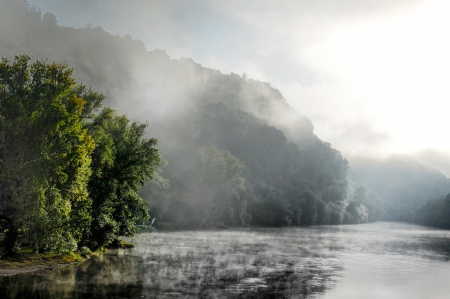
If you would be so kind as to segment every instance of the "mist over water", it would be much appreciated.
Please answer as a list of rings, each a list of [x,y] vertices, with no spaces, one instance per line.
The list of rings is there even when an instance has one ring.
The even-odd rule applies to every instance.
[[[143,233],[131,240],[137,244],[133,250],[112,250],[103,255],[97,256],[80,265],[58,270],[19,276],[0,278],[0,295],[4,298],[135,298],[192,298],[205,297],[228,298],[318,298],[329,299],[374,298],[398,299],[409,298],[445,298],[450,290],[446,274],[450,269],[450,232],[401,223],[373,223],[373,224],[338,226],[316,226],[305,228],[253,229],[238,229],[234,230]]]

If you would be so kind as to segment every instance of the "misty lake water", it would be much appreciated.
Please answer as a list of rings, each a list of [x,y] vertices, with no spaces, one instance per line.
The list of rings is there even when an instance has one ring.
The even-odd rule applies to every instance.
[[[0,298],[252,298],[312,298],[316,299],[383,298],[450,298],[450,231],[441,230],[400,223],[374,223],[372,224],[336,226],[319,226],[296,228],[256,228],[209,231],[161,232],[137,235],[132,240],[137,246],[130,250],[112,250],[100,256],[95,256],[86,262],[67,268],[24,275],[0,278]]]

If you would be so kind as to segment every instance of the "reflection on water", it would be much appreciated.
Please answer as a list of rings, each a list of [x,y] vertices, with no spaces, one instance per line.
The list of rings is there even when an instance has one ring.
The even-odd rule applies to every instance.
[[[447,281],[450,274],[450,232],[411,225],[394,223],[377,223],[364,225],[334,226],[318,226],[305,228],[255,229],[241,229],[221,231],[198,231],[142,234],[133,239],[137,247],[131,250],[115,250],[101,256],[95,256],[88,261],[79,265],[63,269],[32,274],[0,278],[0,298],[210,298],[427,298],[445,298],[450,290]]]

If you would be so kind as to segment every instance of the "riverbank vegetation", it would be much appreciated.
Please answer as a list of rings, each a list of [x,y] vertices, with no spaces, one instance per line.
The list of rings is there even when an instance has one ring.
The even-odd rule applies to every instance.
[[[61,64],[38,61],[30,64],[28,56],[20,55],[11,64],[6,58],[0,62],[0,212],[1,228],[4,233],[4,256],[14,256],[22,243],[36,252],[52,251],[57,252],[72,252],[85,245],[95,250],[111,243],[120,235],[129,236],[134,233],[134,223],[137,219],[147,217],[147,211],[142,200],[137,194],[139,187],[152,177],[153,169],[160,161],[159,151],[156,147],[156,139],[143,139],[145,125],[133,122],[109,108],[101,108],[104,97],[92,90],[76,84],[72,76],[72,70]]]

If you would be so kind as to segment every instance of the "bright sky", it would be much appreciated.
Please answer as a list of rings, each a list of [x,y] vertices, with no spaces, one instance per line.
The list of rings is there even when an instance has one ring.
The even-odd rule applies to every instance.
[[[99,26],[112,33],[127,34],[144,41],[149,51],[155,48],[165,49],[172,58],[191,57],[204,66],[217,69],[224,73],[233,72],[266,81],[282,92],[290,104],[313,121],[317,135],[348,156],[355,154],[382,155],[397,153],[412,155],[444,172],[450,177],[450,52],[450,0],[282,0],[278,1],[264,0],[166,0],[96,0],[29,0],[30,4],[54,13],[60,25],[81,27],[88,23]]]
[[[336,139],[335,143],[339,143],[330,127],[345,125],[342,121],[370,126],[369,130],[375,130],[375,137],[383,137],[379,148],[386,152],[397,152],[411,154],[427,148],[432,148],[446,151],[450,150],[450,138],[446,138],[450,125],[448,114],[450,110],[450,20],[450,1],[441,1],[401,16],[364,22],[351,22],[333,30],[327,39],[306,49],[304,56],[310,61],[314,61],[314,66],[330,74],[337,81],[327,86],[332,92],[326,96],[332,98],[335,91],[342,101],[336,102],[332,110],[344,117],[340,119],[324,115],[325,121],[318,121],[317,133],[329,139]],[[313,91],[305,88],[311,96],[317,87],[312,87]],[[294,88],[290,92],[300,92],[303,88]],[[321,116],[321,111],[314,111],[313,114]],[[341,103],[348,104],[342,108]],[[372,142],[366,146],[374,146]]]

